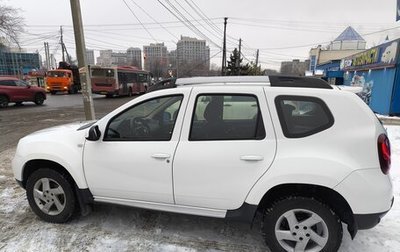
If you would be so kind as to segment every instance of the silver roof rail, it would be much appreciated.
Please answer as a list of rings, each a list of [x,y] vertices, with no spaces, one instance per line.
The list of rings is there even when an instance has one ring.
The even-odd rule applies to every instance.
[[[295,76],[273,75],[268,76],[223,76],[203,77],[181,78],[177,79],[175,84],[176,86],[195,85],[201,84],[202,85],[247,85],[260,86],[283,87],[306,88],[331,89],[334,88],[324,80],[318,78],[308,77]]]
[[[270,81],[268,76],[213,76],[211,77],[199,77],[183,78],[179,78],[177,79],[175,84],[178,86],[190,85],[203,84],[214,84],[223,85],[240,84],[249,83],[247,84],[260,85],[268,86],[270,85]]]

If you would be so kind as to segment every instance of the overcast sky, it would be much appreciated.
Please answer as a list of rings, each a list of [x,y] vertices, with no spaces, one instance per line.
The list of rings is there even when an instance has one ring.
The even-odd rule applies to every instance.
[[[281,61],[297,58],[303,60],[307,58],[310,48],[319,44],[326,45],[335,38],[350,24],[366,39],[368,48],[383,41],[388,34],[390,39],[400,38],[400,24],[396,24],[396,0],[337,0],[333,1],[315,0],[281,0],[277,1],[267,0],[159,0],[81,0],[82,15],[85,28],[86,47],[97,50],[112,49],[116,51],[124,51],[129,47],[138,47],[142,49],[144,45],[157,42],[164,42],[169,51],[175,49],[177,41],[181,35],[195,37],[202,39],[206,38],[211,49],[212,62],[220,65],[222,41],[223,17],[228,17],[227,33],[228,37],[228,52],[239,45],[237,39],[242,38],[245,60],[254,61],[256,49],[260,49],[260,61],[263,67],[278,69]],[[49,42],[51,53],[55,53],[60,61],[60,48],[57,44],[59,40],[59,26],[63,25],[66,46],[75,59],[75,48],[70,7],[70,0],[0,0],[1,3],[22,9],[20,14],[25,18],[26,32],[21,37],[22,47],[33,52],[37,50],[44,55],[43,41]],[[203,20],[191,22],[201,33],[194,28],[190,29],[166,9],[160,2],[176,14],[175,7],[187,20]],[[204,17],[203,12],[208,19],[204,22]]]

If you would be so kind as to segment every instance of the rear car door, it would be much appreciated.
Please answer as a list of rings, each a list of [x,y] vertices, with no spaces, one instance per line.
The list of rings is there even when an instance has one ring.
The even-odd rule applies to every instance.
[[[192,92],[184,121],[181,138],[178,145],[173,166],[175,204],[191,206],[226,210],[240,208],[250,190],[255,183],[267,170],[271,164],[275,155],[276,147],[276,140],[265,96],[261,87],[230,87],[228,93],[226,87],[195,87]]]

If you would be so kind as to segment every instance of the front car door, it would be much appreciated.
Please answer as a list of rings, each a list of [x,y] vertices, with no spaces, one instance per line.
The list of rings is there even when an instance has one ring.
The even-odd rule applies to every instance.
[[[192,92],[183,126],[181,138],[177,149],[173,166],[174,176],[174,190],[176,204],[190,206],[226,210],[239,208],[243,203],[247,195],[257,180],[267,171],[273,160],[276,149],[275,135],[262,87],[231,87],[228,94],[225,87],[195,87]]]
[[[20,80],[16,80],[16,92],[18,95],[18,100],[25,101],[32,101],[35,93],[35,91],[31,89],[31,88],[27,82]]]
[[[84,169],[89,188],[97,200],[110,201],[117,199],[122,200],[131,200],[173,204],[172,171],[172,163],[174,154],[179,138],[183,113],[188,98],[182,94],[173,94],[149,99],[135,104],[123,110],[104,122],[99,122],[100,128],[104,134],[103,139],[94,142],[86,141],[84,149]]]

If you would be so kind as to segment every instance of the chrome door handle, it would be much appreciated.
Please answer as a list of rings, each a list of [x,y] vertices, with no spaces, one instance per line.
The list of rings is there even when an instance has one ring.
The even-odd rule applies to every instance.
[[[241,156],[240,159],[246,161],[262,161],[264,158],[262,156],[252,155],[244,155],[246,156]]]
[[[156,159],[165,159],[170,158],[170,154],[162,153],[157,153],[150,156]]]

